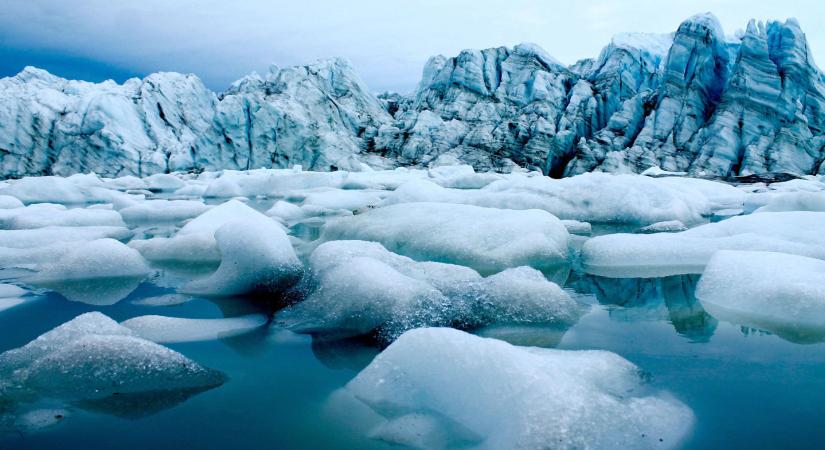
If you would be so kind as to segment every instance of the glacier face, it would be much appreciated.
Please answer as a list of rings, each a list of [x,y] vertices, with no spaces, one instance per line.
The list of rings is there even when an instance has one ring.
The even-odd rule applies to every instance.
[[[194,76],[162,72],[121,84],[69,81],[32,68],[0,81],[0,175],[8,177],[93,171],[108,176],[184,171],[302,166],[313,170],[359,170],[366,166],[382,168],[460,160],[482,170],[508,170],[515,164],[557,177],[591,171],[640,172],[651,166],[714,177],[783,172],[800,174],[825,173],[825,84],[797,21],[752,23],[736,38],[727,38],[715,17],[705,13],[684,21],[675,33],[666,35],[626,34],[616,36],[599,56],[566,67],[533,44],[461,52],[457,57],[436,56],[427,61],[419,88],[412,95],[372,94],[345,60],[336,58],[305,66],[270,69],[267,74],[245,76],[220,95],[210,91]]]

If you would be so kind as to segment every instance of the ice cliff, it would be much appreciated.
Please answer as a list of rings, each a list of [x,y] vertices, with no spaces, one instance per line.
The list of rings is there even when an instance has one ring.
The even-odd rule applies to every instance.
[[[626,34],[615,36],[599,56],[566,67],[534,44],[465,51],[452,58],[437,56],[428,60],[418,89],[410,95],[390,94],[373,95],[345,59],[336,59],[249,75],[219,94],[209,91],[194,74],[158,73],[120,85],[110,81],[97,84],[62,79],[39,69],[27,68],[16,76],[0,79],[0,177],[55,174],[64,175],[92,171],[106,176],[145,175],[164,172],[301,166],[315,170],[361,170],[364,165],[383,168],[404,165],[428,165],[437,159],[466,162],[481,170],[507,170],[515,164],[559,177],[591,171],[640,172],[651,166],[715,177],[784,172],[800,174],[825,173],[825,84],[797,21],[763,23],[752,21],[734,38],[726,37],[716,18],[705,13],[684,21],[675,33],[666,35]]]

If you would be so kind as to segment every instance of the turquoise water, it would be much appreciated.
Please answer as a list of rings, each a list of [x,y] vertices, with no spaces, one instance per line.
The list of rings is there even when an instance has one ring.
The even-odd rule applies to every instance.
[[[749,447],[754,448],[816,448],[825,437],[821,407],[825,402],[825,345],[793,343],[770,333],[721,322],[706,314],[692,297],[696,276],[643,280],[613,280],[574,274],[566,285],[577,292],[581,301],[593,304],[589,312],[563,336],[557,347],[568,349],[607,349],[622,355],[644,370],[651,385],[667,390],[692,408],[698,420],[685,448]],[[62,449],[189,448],[389,448],[383,443],[371,439],[357,425],[357,413],[329,408],[329,397],[346,383],[380,351],[363,341],[324,342],[270,327],[241,336],[215,341],[168,345],[200,363],[227,373],[229,381],[223,386],[185,398],[109,406],[75,404],[57,425],[35,432],[1,436],[0,448]],[[169,292],[145,282],[127,298],[114,305],[99,307],[69,301],[54,292],[0,314],[0,351],[17,347],[83,312],[98,310],[119,321],[145,314],[206,318],[243,315],[253,311],[272,313],[281,305],[278,301],[232,299],[219,302],[197,299],[178,306],[154,307],[133,305],[132,301]]]

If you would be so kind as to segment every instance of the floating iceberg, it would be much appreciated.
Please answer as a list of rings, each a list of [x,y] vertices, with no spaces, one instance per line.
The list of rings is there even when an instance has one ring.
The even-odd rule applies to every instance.
[[[28,278],[27,282],[54,290],[73,300],[96,305],[109,305],[115,303],[128,295],[151,271],[139,252],[118,241],[111,239],[101,239],[78,245],[55,261],[38,266],[38,273]]]
[[[228,296],[261,293],[279,292],[290,288],[300,280],[303,272],[303,267],[296,254],[288,237],[280,224],[256,212],[261,218],[233,220],[221,225],[214,234],[214,238],[220,251],[221,262],[216,272],[205,278],[195,280],[183,286],[182,291],[189,294],[216,296]]]
[[[345,391],[367,405],[387,420],[371,431],[371,436],[396,444],[420,448],[443,448],[466,447],[491,449],[512,448],[531,449],[558,448],[677,448],[693,426],[694,416],[688,407],[664,393],[647,392],[638,368],[618,355],[603,351],[567,351],[513,346],[498,340],[477,337],[457,330],[442,328],[422,328],[405,333],[379,355],[345,387]]]
[[[447,189],[427,180],[414,180],[403,185],[387,197],[383,204],[418,202],[436,202],[465,204],[495,208],[518,209],[542,209],[560,218],[599,223],[616,223],[647,224],[668,220],[679,220],[686,223],[696,223],[715,209],[743,204],[746,193],[723,183],[700,180],[676,178],[665,178],[657,179],[636,175],[614,175],[599,173],[591,173],[558,180],[537,176],[509,175],[480,189]]]
[[[52,245],[55,243],[80,242],[109,238],[119,240],[125,240],[131,237],[133,233],[124,227],[100,226],[74,227],[49,226],[41,228],[22,230],[0,230],[0,247],[19,249],[30,249]]]
[[[466,205],[438,203],[407,203],[387,206],[371,210],[362,214],[332,220],[325,225],[321,237],[322,241],[353,239],[379,242],[389,250],[422,261],[434,261],[467,266],[483,274],[495,273],[510,267],[530,266],[543,271],[552,271],[567,263],[569,234],[562,223],[554,216],[544,211],[534,210],[512,210],[488,208]]]
[[[799,192],[785,193],[770,197],[766,204],[755,211],[759,213],[764,212],[797,211],[812,211],[825,212],[825,192],[808,192],[803,191]]]
[[[122,217],[127,223],[134,224],[166,222],[177,223],[197,216],[207,211],[210,207],[202,202],[191,200],[147,200],[124,208],[119,211]]]
[[[34,204],[24,208],[0,210],[0,222],[4,229],[17,230],[41,228],[51,226],[75,227],[96,226],[127,227],[117,211],[101,209],[75,208],[67,209],[61,205],[49,204]]]
[[[582,264],[587,273],[616,278],[654,277],[682,274],[701,273],[713,254],[719,250],[754,250],[773,251],[825,259],[825,212],[767,212],[758,214],[734,217],[720,222],[703,225],[679,233],[661,233],[645,235],[633,234],[614,234],[596,237],[585,242],[582,249]]]
[[[226,223],[237,220],[244,221],[270,221],[267,217],[241,202],[237,200],[229,200],[204,212],[188,222],[180,229],[176,235],[170,238],[161,237],[143,240],[133,240],[128,244],[142,253],[144,257],[151,261],[201,263],[219,263],[221,259],[221,254],[214,236],[216,231]]]
[[[347,337],[376,333],[381,340],[388,342],[409,329],[425,326],[453,326],[472,329],[496,323],[519,324],[551,324],[567,327],[575,323],[583,309],[555,284],[549,281],[537,270],[526,267],[508,269],[486,278],[466,267],[434,262],[419,262],[390,252],[377,243],[361,241],[333,241],[320,245],[309,258],[316,287],[306,300],[279,313],[278,320],[294,331],[319,334],[329,337]]]
[[[28,393],[71,400],[104,398],[114,395],[211,388],[222,384],[226,378],[219,372],[205,368],[174,351],[138,337],[130,330],[98,312],[84,314],[42,335],[25,346],[0,354],[0,373],[3,377],[5,392],[13,398],[18,393]]]
[[[796,342],[821,342],[825,337],[825,261],[791,254],[755,251],[719,251],[712,257],[697,287],[696,296],[707,311],[718,319],[741,325],[764,329]]]

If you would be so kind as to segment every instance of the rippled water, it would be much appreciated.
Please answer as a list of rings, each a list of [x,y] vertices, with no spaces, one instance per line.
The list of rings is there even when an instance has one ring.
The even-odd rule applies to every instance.
[[[652,385],[669,391],[693,409],[697,422],[686,448],[750,447],[754,448],[813,447],[825,437],[820,405],[825,404],[825,345],[781,333],[775,334],[718,321],[704,311],[692,296],[698,276],[681,276],[656,279],[606,279],[572,272],[565,284],[581,301],[592,305],[589,313],[563,335],[557,330],[537,327],[497,331],[521,342],[570,349],[603,349],[617,352],[643,369]],[[380,351],[366,341],[326,342],[268,326],[240,336],[214,341],[168,345],[195,361],[228,374],[229,382],[213,390],[157,398],[123,399],[117,402],[70,405],[68,416],[52,427],[36,432],[0,436],[0,448],[64,449],[69,448],[381,448],[389,446],[366,437],[367,415],[361,410],[336,407],[329,397],[351,379]],[[196,298],[180,305],[160,307],[136,304],[143,299],[174,292],[158,285],[173,286],[208,268],[166,268],[154,283],[143,282],[126,298],[111,305],[95,305],[69,300],[54,291],[0,314],[0,352],[17,347],[84,312],[98,310],[118,321],[147,314],[197,318],[235,317],[259,311],[271,316],[284,302],[273,298],[210,300]],[[318,227],[302,226],[292,233],[307,239],[314,238]],[[115,279],[113,289],[122,288]]]

